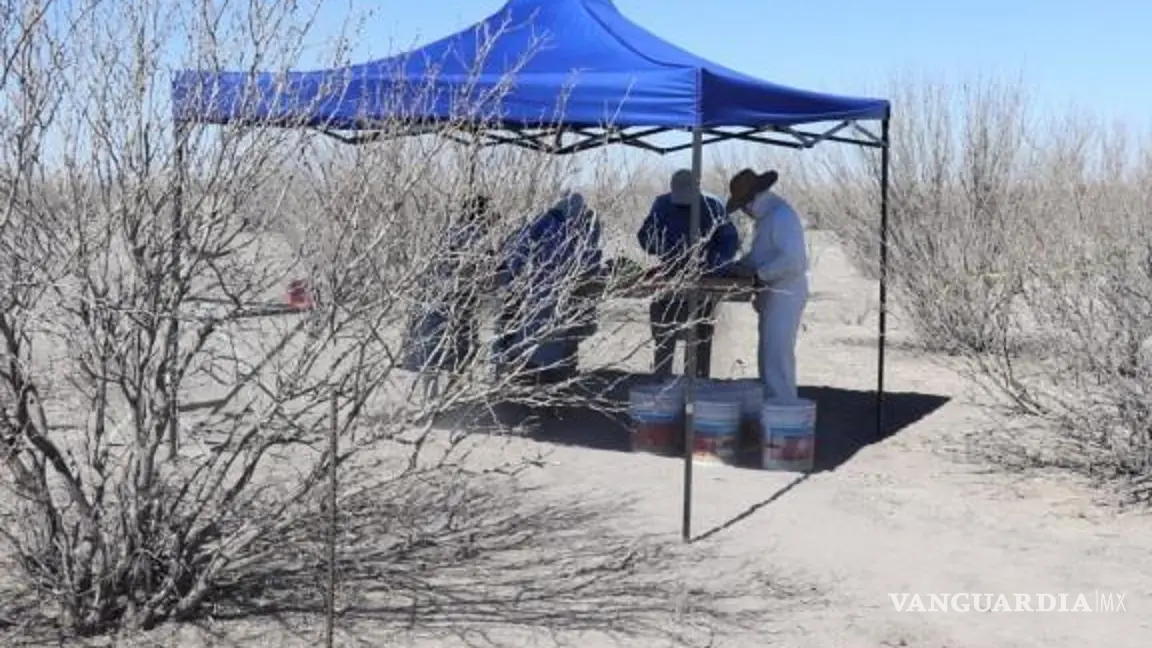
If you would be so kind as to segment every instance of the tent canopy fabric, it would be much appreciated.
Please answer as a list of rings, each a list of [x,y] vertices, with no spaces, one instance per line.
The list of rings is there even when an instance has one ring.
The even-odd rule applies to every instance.
[[[509,0],[501,9],[474,26],[406,54],[335,69],[278,73],[179,71],[173,81],[173,109],[177,121],[307,126],[337,130],[368,130],[393,120],[439,121],[464,120],[515,129],[561,124],[575,128],[636,127],[692,128],[789,126],[826,121],[886,119],[890,110],[887,100],[821,94],[773,84],[710,62],[657,37],[622,15],[610,0]]]

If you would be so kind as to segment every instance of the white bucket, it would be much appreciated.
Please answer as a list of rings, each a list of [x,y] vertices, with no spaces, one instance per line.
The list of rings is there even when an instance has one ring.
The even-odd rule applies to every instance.
[[[764,390],[763,383],[757,379],[745,378],[733,380],[714,380],[709,382],[703,393],[708,397],[737,400],[741,405],[741,418],[737,444],[738,451],[742,453],[752,452],[756,453],[754,464],[760,464],[761,434],[761,410],[764,400]]]
[[[635,386],[629,392],[629,411],[632,424],[632,451],[675,456],[682,451],[684,439],[684,420],[685,404],[683,391],[665,384]]]
[[[698,379],[696,383],[695,396],[696,400],[705,400],[714,399],[729,400],[733,399],[739,401],[739,392],[735,383],[729,381],[714,379]]]
[[[815,437],[817,406],[814,401],[803,399],[789,402],[769,401],[764,404],[761,411],[761,423],[763,431],[763,465],[764,469],[794,472],[811,472],[814,466],[815,456]]]
[[[738,393],[722,389],[707,389],[697,394],[694,402],[692,423],[694,440],[693,447],[694,459],[706,462],[734,462],[737,457],[737,443],[741,417],[741,404]]]

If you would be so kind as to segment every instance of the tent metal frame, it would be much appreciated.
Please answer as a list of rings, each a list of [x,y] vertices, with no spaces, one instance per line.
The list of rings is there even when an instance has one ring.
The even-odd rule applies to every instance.
[[[861,121],[873,122],[878,120],[841,120],[823,130],[801,130],[793,126],[734,127],[730,129],[698,126],[690,129],[669,127],[619,128],[564,126],[537,128],[495,127],[470,130],[446,130],[444,124],[433,122],[398,132],[316,130],[345,144],[358,145],[405,137],[436,134],[464,144],[488,147],[510,145],[555,155],[569,155],[613,144],[617,144],[663,155],[690,149],[697,196],[701,185],[704,145],[727,141],[740,141],[801,150],[812,148],[823,142],[834,142],[881,150],[878,301],[877,374],[875,425],[877,441],[888,437],[885,408],[885,356],[886,352],[889,245],[890,128],[891,110],[880,120],[881,130],[878,135],[862,125]],[[681,536],[684,542],[692,542],[693,458],[692,404],[696,385],[696,359],[694,353],[686,353],[686,414]],[[178,121],[175,128],[175,163],[177,168],[172,220],[175,269],[179,267],[185,228],[182,198],[186,172],[186,141],[191,121]],[[691,131],[691,143],[660,147],[645,140],[657,134]],[[693,248],[698,242],[701,216],[700,201],[695,200],[690,213],[690,241]],[[688,312],[696,312],[700,294],[698,290],[689,290]],[[178,413],[173,413],[169,441],[174,448],[177,441]],[[690,348],[698,343],[696,327],[690,326],[687,344]],[[566,136],[576,136],[575,142],[564,143]]]
[[[679,152],[693,147],[691,143],[660,147],[646,140],[660,134],[690,131],[689,129],[667,127],[619,128],[557,126],[540,128],[488,128],[471,132],[462,130],[445,132],[434,124],[395,133],[358,131],[354,133],[317,129],[320,133],[346,144],[364,144],[403,137],[438,134],[463,144],[487,147],[510,145],[548,154],[565,155],[578,153],[609,145],[622,145],[661,155]],[[793,127],[742,127],[736,130],[712,127],[702,129],[702,146],[725,141],[740,141],[796,149],[810,149],[823,142],[833,142],[880,149],[886,147],[882,137],[853,120],[843,120],[821,131],[814,132]],[[565,136],[576,136],[576,141],[563,144]]]

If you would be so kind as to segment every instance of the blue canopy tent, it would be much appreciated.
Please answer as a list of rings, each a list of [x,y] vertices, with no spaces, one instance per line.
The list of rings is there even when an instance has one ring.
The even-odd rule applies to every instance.
[[[880,219],[880,307],[876,415],[877,437],[885,436],[884,403],[888,232],[889,102],[879,99],[836,96],[775,85],[708,61],[663,40],[628,19],[608,0],[509,0],[500,10],[472,27],[403,55],[333,69],[279,73],[180,71],[173,80],[172,101],[177,127],[177,156],[182,161],[183,129],[194,123],[313,128],[352,144],[388,137],[434,133],[489,145],[511,144],[555,154],[570,154],[615,142],[662,154],[692,148],[692,172],[700,185],[703,145],[730,139],[801,149],[832,141],[881,149],[882,163]],[[692,466],[690,437],[685,456],[683,536],[690,539]],[[670,131],[691,131],[691,141],[659,146],[649,138]],[[686,354],[689,396],[693,388],[694,354]],[[693,203],[691,232],[697,232],[700,217],[698,201]],[[861,123],[880,121],[879,135]]]

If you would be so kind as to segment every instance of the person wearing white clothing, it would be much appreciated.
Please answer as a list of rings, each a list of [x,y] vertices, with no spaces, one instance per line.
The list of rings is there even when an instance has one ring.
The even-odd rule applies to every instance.
[[[750,169],[743,169],[730,180],[727,213],[741,211],[755,220],[755,231],[750,251],[740,260],[739,268],[742,275],[755,277],[758,289],[753,303],[757,311],[759,328],[758,367],[760,378],[766,388],[765,398],[784,401],[795,401],[798,397],[795,347],[809,293],[809,265],[804,229],[800,217],[787,201],[771,190],[778,179],[778,172],[771,170],[759,175]]]

